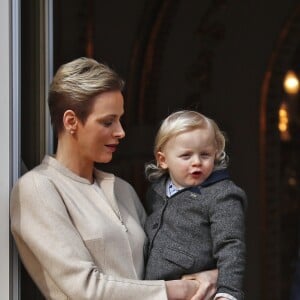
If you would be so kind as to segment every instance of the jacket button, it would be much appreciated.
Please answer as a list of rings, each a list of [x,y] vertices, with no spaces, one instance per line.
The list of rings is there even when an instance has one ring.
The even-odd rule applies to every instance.
[[[158,228],[159,224],[157,223],[155,223],[152,227],[152,229],[154,229]]]

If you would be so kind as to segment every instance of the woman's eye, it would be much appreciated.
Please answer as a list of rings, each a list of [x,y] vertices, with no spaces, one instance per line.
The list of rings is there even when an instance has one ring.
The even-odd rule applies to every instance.
[[[101,122],[104,127],[110,127],[113,123],[113,121],[105,121]]]

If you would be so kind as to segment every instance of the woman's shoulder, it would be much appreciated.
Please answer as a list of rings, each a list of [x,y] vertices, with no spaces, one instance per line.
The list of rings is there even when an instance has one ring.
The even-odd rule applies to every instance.
[[[42,162],[41,164],[26,172],[20,177],[18,179],[13,186],[11,192],[11,201],[16,201],[16,200],[20,201],[28,198],[34,199],[36,195],[40,195],[47,194],[54,189],[51,177],[55,176],[50,174],[52,172],[48,172]]]
[[[46,176],[45,175],[42,170],[41,165],[39,165],[30,170],[25,172],[22,176],[20,176],[14,185],[13,189],[14,188],[18,186],[27,186],[29,183],[39,179],[39,178],[41,179]]]

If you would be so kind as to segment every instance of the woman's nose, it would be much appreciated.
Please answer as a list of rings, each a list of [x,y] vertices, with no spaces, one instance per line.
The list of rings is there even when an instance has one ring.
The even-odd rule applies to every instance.
[[[120,122],[119,123],[114,135],[118,138],[121,139],[125,137],[125,132]]]

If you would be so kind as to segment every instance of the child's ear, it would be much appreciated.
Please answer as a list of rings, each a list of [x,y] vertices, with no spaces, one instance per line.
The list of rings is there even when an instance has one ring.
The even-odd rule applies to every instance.
[[[158,150],[156,157],[158,165],[163,169],[167,169],[168,167],[166,160],[165,154],[163,152],[159,151]]]

